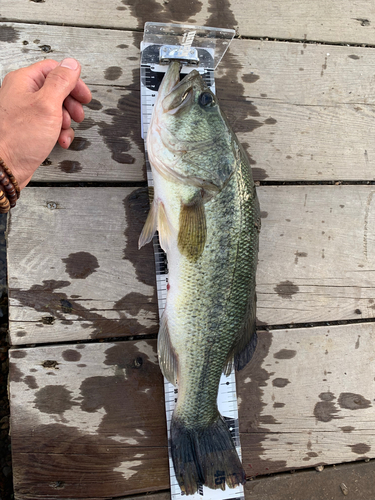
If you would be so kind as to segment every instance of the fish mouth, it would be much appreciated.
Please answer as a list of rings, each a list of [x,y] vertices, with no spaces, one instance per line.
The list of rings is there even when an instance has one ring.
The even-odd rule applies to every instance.
[[[180,81],[180,64],[177,62],[173,62],[169,67],[162,83],[166,80],[165,87],[163,87],[161,96],[163,112],[171,114],[177,113],[182,108],[188,105],[192,98],[193,90],[200,78],[199,73],[195,70],[193,70],[189,73]]]

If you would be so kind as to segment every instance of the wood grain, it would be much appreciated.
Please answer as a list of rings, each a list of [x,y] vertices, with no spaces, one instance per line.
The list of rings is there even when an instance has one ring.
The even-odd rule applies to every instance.
[[[164,490],[169,487],[163,396],[163,384],[156,357],[156,341],[111,342],[15,349],[10,350],[10,379],[14,476],[17,500],[51,498],[108,498],[140,492]],[[273,330],[259,333],[258,347],[252,361],[237,377],[240,430],[244,466],[248,478],[284,470],[374,458],[375,432],[373,418],[374,379],[372,371],[362,369],[373,365],[375,348],[375,331],[373,323],[286,330]]]
[[[252,500],[307,500],[342,500],[345,494],[347,499],[354,500],[367,500],[373,496],[374,460],[369,463],[362,462],[350,464],[346,464],[325,468],[321,473],[314,470],[306,471],[302,471],[297,474],[284,474],[271,477],[264,477],[252,481],[248,481],[245,487],[245,498]]]
[[[12,344],[71,341],[152,333],[158,333],[158,323],[154,263],[151,244],[138,251],[138,238],[148,210],[147,191],[128,188],[27,188],[12,214],[8,239],[8,272],[10,307],[10,335]],[[371,231],[375,221],[373,186],[286,186],[258,188],[262,214],[257,289],[258,299],[257,312],[259,324],[280,325],[353,319],[374,318],[375,311],[373,273],[375,266],[375,240]]]
[[[250,156],[255,179],[272,181],[319,180],[374,180],[374,164],[375,151],[373,143],[374,113],[373,75],[375,70],[375,51],[361,47],[332,46],[247,40],[235,40],[217,71],[217,92],[223,110]],[[37,171],[33,179],[40,182],[53,181],[145,181],[145,169],[140,117],[139,46],[142,34],[110,30],[2,23],[1,27],[14,29],[14,42],[0,41],[0,49],[4,55],[0,78],[9,71],[47,57],[61,59],[66,56],[78,57],[82,65],[82,76],[93,92],[93,101],[86,110],[86,120],[76,127],[76,140],[68,151],[55,147],[45,166]],[[41,47],[51,47],[51,52],[46,54]],[[88,44],[93,50],[87,51]]]
[[[242,452],[247,475],[267,474],[285,469],[315,466],[319,464],[334,464],[374,457],[375,444],[374,407],[374,379],[372,370],[367,368],[373,365],[375,357],[375,324],[370,323],[263,332],[259,335],[258,347],[253,359],[237,377],[237,385]]]
[[[374,6],[364,0],[359,0],[355,2],[334,0],[328,4],[323,0],[316,0],[313,5],[306,0],[297,3],[292,0],[277,2],[270,0],[262,2],[239,0],[224,1],[214,0],[195,0],[187,4],[176,0],[166,3],[161,0],[140,0],[136,2],[125,0],[121,2],[110,0],[105,3],[94,0],[77,5],[73,0],[68,0],[63,4],[57,0],[52,0],[42,3],[16,1],[3,4],[1,11],[2,20],[39,23],[41,19],[50,24],[62,24],[78,26],[97,26],[113,28],[142,29],[146,21],[183,23],[230,28],[237,28],[240,35],[244,36],[289,39],[325,41],[360,44],[365,43],[373,44],[373,32]]]
[[[167,489],[169,485],[166,430],[162,376],[157,363],[156,341],[143,341],[111,344],[86,344],[16,350],[11,352],[10,383],[12,414],[12,445],[15,494],[17,499],[89,498],[104,499],[135,493]]]
[[[36,342],[55,342],[64,340],[130,336],[140,334],[155,334],[158,330],[158,319],[154,257],[151,244],[138,251],[138,238],[146,218],[148,210],[148,189],[120,188],[28,188],[24,191],[17,210],[11,216],[8,237],[8,275],[10,303],[11,338],[14,343],[29,343],[33,337]]]

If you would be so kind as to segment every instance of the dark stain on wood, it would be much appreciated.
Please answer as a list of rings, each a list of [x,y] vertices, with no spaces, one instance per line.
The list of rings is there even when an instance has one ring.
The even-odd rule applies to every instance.
[[[285,406],[285,403],[276,402],[273,404],[273,408],[281,408]]]
[[[242,76],[242,80],[247,83],[253,83],[260,79],[259,75],[257,75],[252,73],[250,74],[246,74]]]
[[[125,49],[129,47],[129,45],[125,44],[121,44],[117,46],[116,47],[116,48]]]
[[[97,125],[96,123],[92,118],[88,117],[82,121],[82,122],[77,125],[76,129],[79,130],[87,130]]]
[[[208,11],[210,14],[209,18],[206,21],[206,26],[214,26],[233,29],[238,25],[238,23],[235,17],[231,8],[230,0],[209,0],[209,4]]]
[[[130,292],[114,304],[114,309],[118,309],[123,310],[133,316],[138,315],[141,310],[146,310],[155,313],[155,303],[152,301],[153,297],[148,297],[136,292]]]
[[[105,144],[111,153],[112,159],[121,164],[133,164],[135,159],[129,152],[133,143],[141,150],[145,149],[140,133],[141,129],[140,114],[139,71],[137,68],[133,72],[133,84],[128,93],[120,96],[116,108],[104,110],[104,113],[112,117],[111,124],[105,121],[101,121],[96,124],[99,126],[99,133],[103,138]]]
[[[286,461],[282,460],[264,460],[262,457],[265,449],[263,445],[272,430],[262,424],[262,411],[267,405],[262,400],[264,389],[270,382],[270,377],[275,374],[264,369],[263,363],[269,352],[272,342],[272,333],[263,331],[258,333],[258,342],[256,350],[252,359],[247,366],[236,375],[237,383],[237,390],[242,402],[239,408],[239,420],[243,458],[243,463],[247,476],[251,477],[262,474],[267,474],[273,471],[280,471],[286,467]]]
[[[123,5],[127,6],[130,10],[132,16],[138,19],[138,28],[143,29],[145,22],[152,20],[155,22],[177,22],[185,22],[189,20],[200,11],[202,7],[202,3],[198,0],[188,3],[184,0],[175,0],[161,3],[155,0],[122,0]],[[224,27],[224,26],[220,25],[211,25]]]
[[[123,201],[125,212],[126,221],[128,222],[124,233],[127,244],[124,250],[123,258],[130,261],[134,265],[138,279],[142,282],[150,286],[154,287],[155,312],[157,313],[156,288],[156,279],[153,249],[151,244],[146,245],[138,251],[138,240],[146,220],[149,209],[149,197],[147,188],[139,188],[130,193]]]
[[[348,57],[354,60],[359,60],[360,58],[360,56],[353,54],[354,55],[349,55]]]
[[[12,357],[18,359],[19,359],[23,358],[27,356],[27,352],[24,350],[12,350]]]
[[[351,426],[344,426],[339,428],[345,433],[351,433],[354,429],[355,431],[355,427]]]
[[[346,445],[351,448],[353,452],[359,455],[364,455],[370,451],[372,447],[365,443],[358,443],[354,445]]]
[[[62,415],[64,412],[73,408],[74,406],[79,404],[72,399],[72,392],[68,390],[65,386],[59,385],[47,385],[35,393],[34,406],[35,408],[44,413]]]
[[[72,362],[76,362],[80,360],[82,356],[77,350],[73,349],[68,349],[64,351],[63,350],[62,356],[65,361]]]
[[[241,69],[234,54],[228,50],[223,61],[223,75],[216,79],[217,94],[220,101],[220,106],[227,118],[234,132],[251,132],[265,124],[253,118],[261,116],[253,102],[245,98],[245,89],[243,85],[240,81],[241,73]]]
[[[263,122],[268,125],[273,125],[277,123],[277,120],[271,117],[268,118]]]
[[[82,171],[82,167],[80,162],[76,161],[68,160],[64,160],[60,162],[58,166],[59,166],[60,170],[66,173],[78,173]]]
[[[335,398],[334,394],[330,392],[324,392],[319,395],[319,398],[323,401],[333,401]]]
[[[72,253],[66,258],[62,259],[65,264],[65,270],[68,275],[73,279],[85,279],[96,271],[100,267],[97,258],[93,255],[88,252],[78,252]]]
[[[92,99],[89,104],[85,104],[89,109],[97,111],[102,109],[103,107],[103,105],[96,99]]]
[[[23,378],[24,374],[18,367],[15,362],[9,362],[9,379],[11,383],[13,382],[18,383],[23,381]]]
[[[274,358],[279,359],[291,359],[296,356],[297,352],[297,351],[289,349],[281,349],[280,351],[276,352],[273,356]]]
[[[121,76],[123,72],[121,67],[115,66],[110,66],[112,67],[108,67],[104,72],[104,77],[105,79],[110,81],[114,81],[121,77]]]
[[[136,335],[155,334],[158,330],[158,325],[157,321],[148,327],[146,327],[138,322],[137,318],[126,318],[125,316],[118,319],[109,319],[99,313],[85,307],[80,303],[72,299],[65,293],[59,290],[70,285],[69,281],[44,280],[42,285],[37,284],[32,286],[29,290],[12,289],[10,292],[11,296],[19,300],[20,304],[24,306],[31,307],[37,311],[42,313],[46,313],[60,320],[66,320],[65,314],[63,308],[66,307],[66,314],[73,314],[78,317],[78,321],[85,321],[81,324],[82,328],[86,326],[92,328],[91,338],[121,337],[129,335]],[[155,271],[151,274],[151,266],[154,266],[153,261],[153,254],[151,253],[148,264],[149,280],[155,280]],[[155,318],[157,318],[157,311],[156,288],[155,286],[154,298],[155,310]],[[147,267],[145,262],[143,267]]]
[[[19,32],[14,27],[5,25],[6,26],[1,26],[0,33],[0,42],[2,42],[13,43],[18,41],[20,37]]]
[[[35,389],[39,388],[39,385],[37,384],[35,376],[27,375],[29,376],[25,376],[24,381],[23,379],[24,382],[29,388],[34,390]]]
[[[266,179],[269,177],[265,169],[257,167],[253,167],[252,170],[252,172],[254,180],[256,180],[261,181]]]
[[[274,378],[276,379],[272,380],[272,384],[274,387],[283,388],[287,386],[290,382],[288,379],[284,378]]]
[[[299,291],[299,287],[288,280],[279,283],[274,289],[275,292],[281,297],[285,299],[291,299],[293,298],[291,297]]]
[[[137,422],[132,425],[141,429],[150,425],[165,423],[164,407],[163,378],[159,366],[146,358],[144,354],[135,343],[120,346],[118,343],[105,351],[106,357],[104,364],[115,368],[113,376],[87,378],[82,383],[80,389],[82,397],[81,407],[83,411],[92,412],[99,408],[104,408],[106,412],[98,431],[107,432],[114,415],[118,415],[119,402],[117,400],[125,397],[131,386],[133,394],[131,398],[127,398],[126,407],[126,414],[120,418],[125,420],[131,416],[137,415]],[[149,437],[145,434],[139,434],[139,445],[152,446],[157,444],[149,442]],[[152,350],[156,353],[156,341],[146,341]],[[120,426],[117,433],[127,436],[128,429],[123,433],[124,429]],[[134,361],[139,358],[143,359],[135,371]],[[108,393],[108,387],[111,387],[111,394]],[[165,433],[166,426],[159,438]],[[164,438],[158,444],[164,443]]]
[[[307,257],[309,255],[305,252],[301,252],[297,251],[295,253],[295,264],[299,264],[298,263],[300,257],[303,258]]]
[[[341,393],[338,399],[338,403],[341,408],[352,410],[364,409],[372,407],[371,401],[365,398],[361,394],[347,393]]]
[[[79,137],[75,136],[72,142],[69,147],[70,150],[77,151],[81,151],[86,149],[90,146],[91,142],[88,140],[82,137]]]
[[[335,396],[330,392],[320,393],[319,397],[322,401],[317,402],[314,408],[314,415],[317,421],[324,422],[328,422],[334,419],[341,418],[336,415],[339,411],[339,410],[334,402]]]
[[[67,314],[71,314],[73,310],[73,307],[70,301],[66,299],[61,299],[60,302],[62,312],[63,312]]]

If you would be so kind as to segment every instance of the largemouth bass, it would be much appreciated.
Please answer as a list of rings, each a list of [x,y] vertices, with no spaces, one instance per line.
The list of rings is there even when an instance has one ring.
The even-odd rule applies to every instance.
[[[195,69],[180,81],[180,64],[174,61],[169,67],[160,87],[147,137],[147,147],[154,180],[154,197],[146,223],[139,240],[140,247],[150,241],[157,229],[162,249],[167,253],[169,276],[166,305],[161,321],[158,339],[158,355],[162,372],[171,383],[178,386],[178,398],[171,422],[171,450],[176,476],[181,489],[187,494],[195,493],[200,483],[213,489],[231,487],[244,483],[246,477],[231,437],[228,427],[219,413],[217,405],[217,393],[222,372],[229,374],[234,363],[237,370],[243,368],[250,359],[256,346],[255,317],[256,306],[255,281],[260,223],[259,205],[248,159],[221,111],[216,97],[209,89]]]

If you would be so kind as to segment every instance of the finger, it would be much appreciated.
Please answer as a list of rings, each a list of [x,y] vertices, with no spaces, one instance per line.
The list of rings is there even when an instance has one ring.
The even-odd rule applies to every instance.
[[[58,139],[58,142],[63,149],[67,149],[70,145],[74,138],[74,130],[71,128],[67,129],[62,130]]]
[[[69,129],[71,126],[71,116],[68,110],[63,105],[62,116],[62,123],[61,127],[64,131],[64,129]]]
[[[72,97],[76,99],[78,101],[83,104],[87,104],[91,101],[92,97],[91,92],[87,86],[82,80],[83,79],[79,79],[76,86],[72,91],[71,93]]]
[[[61,106],[65,99],[76,86],[80,75],[81,69],[79,63],[75,59],[67,58],[62,61],[59,65],[48,73],[43,86],[40,90],[47,102],[50,101],[52,102],[61,101]]]
[[[15,78],[17,81],[17,88],[22,92],[36,92],[42,87],[49,72],[55,68],[58,64],[58,62],[53,60],[48,59],[33,64],[27,67],[16,70],[8,74],[4,80],[6,83],[13,82]]]
[[[47,76],[51,71],[57,67],[59,63],[57,61],[48,59],[41,61],[37,62],[26,68],[23,69],[27,75],[36,86],[35,91],[40,89],[43,85]]]
[[[76,122],[79,123],[83,121],[84,117],[84,111],[81,103],[80,103],[72,97],[70,95],[65,99],[64,103],[64,107],[67,111],[72,119]]]

